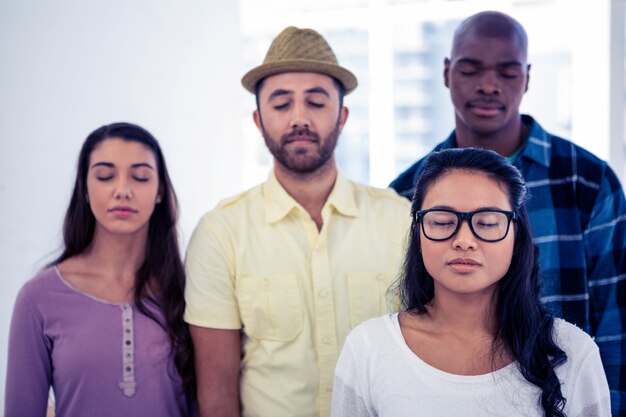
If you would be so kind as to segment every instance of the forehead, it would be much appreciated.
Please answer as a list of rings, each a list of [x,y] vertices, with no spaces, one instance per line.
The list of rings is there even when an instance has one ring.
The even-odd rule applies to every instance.
[[[442,175],[427,189],[421,209],[426,209],[436,206],[447,206],[459,211],[472,211],[480,208],[493,207],[509,210],[511,209],[509,201],[508,192],[505,186],[484,173],[478,171],[458,170],[452,170]]]
[[[142,163],[148,163],[154,166],[156,165],[156,160],[153,151],[145,144],[135,141],[129,141],[114,137],[100,142],[92,151],[90,157],[90,164],[102,161],[110,162],[121,165],[125,163],[131,164]]]
[[[262,96],[266,96],[277,90],[286,90],[293,93],[307,92],[309,90],[320,87],[327,91],[331,96],[337,94],[333,78],[327,75],[313,72],[286,72],[279,74],[271,75],[264,79],[262,88],[259,94]]]
[[[509,63],[516,62],[525,65],[527,60],[525,47],[519,37],[514,35],[506,36],[489,36],[471,31],[462,36],[456,43],[452,55],[452,62],[465,59],[477,61],[487,64]]]

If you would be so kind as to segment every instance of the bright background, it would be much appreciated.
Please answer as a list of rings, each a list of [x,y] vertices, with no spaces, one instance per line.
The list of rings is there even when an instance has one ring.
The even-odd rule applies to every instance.
[[[130,121],[146,127],[160,140],[181,205],[180,236],[184,248],[199,217],[222,199],[266,179],[271,160],[251,119],[255,99],[240,86],[240,78],[246,70],[260,63],[273,37],[288,25],[315,28],[327,37],[340,60],[359,77],[360,87],[345,100],[352,113],[338,147],[338,163],[349,178],[385,187],[397,174],[447,136],[453,126],[453,112],[442,79],[442,62],[449,52],[452,31],[461,19],[481,10],[501,10],[514,16],[528,29],[532,80],[521,109],[534,115],[550,131],[564,135],[609,161],[623,181],[626,174],[624,128],[624,0],[413,0],[188,0],[182,3],[163,0],[110,0],[106,2],[78,0],[0,0],[0,264],[3,268],[0,284],[0,391],[4,391],[8,327],[14,298],[21,285],[58,254],[62,221],[71,190],[79,147],[93,129],[114,121]]]

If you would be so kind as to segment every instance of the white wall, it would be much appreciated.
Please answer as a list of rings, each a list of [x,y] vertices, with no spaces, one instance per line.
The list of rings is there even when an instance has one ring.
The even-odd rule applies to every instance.
[[[133,121],[149,129],[161,142],[182,209],[180,226],[183,246],[187,243],[192,230],[201,214],[214,206],[218,200],[241,189],[241,151],[240,106],[243,90],[238,81],[243,71],[240,67],[239,2],[229,0],[188,0],[184,2],[161,0],[120,0],[98,1],[64,0],[0,0],[0,266],[0,411],[3,407],[8,326],[15,296],[21,285],[58,252],[62,219],[68,202],[79,148],[88,133],[101,125],[115,121]]]

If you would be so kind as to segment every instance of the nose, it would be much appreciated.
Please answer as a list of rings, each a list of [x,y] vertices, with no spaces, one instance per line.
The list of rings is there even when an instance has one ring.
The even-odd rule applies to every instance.
[[[129,182],[123,179],[120,179],[116,185],[114,192],[114,198],[119,200],[120,199],[130,199],[132,196],[131,188],[130,187]]]
[[[453,238],[453,247],[456,249],[462,250],[464,251],[472,249],[476,249],[476,238],[472,232],[469,225],[468,221],[464,220],[461,223],[457,232]]]
[[[501,93],[501,88],[497,72],[494,70],[488,70],[483,71],[481,75],[478,78],[476,87],[477,93],[485,95],[497,95]]]
[[[305,103],[299,102],[295,102],[292,108],[291,119],[290,124],[292,129],[301,128],[309,128],[310,124],[310,118],[308,109]]]

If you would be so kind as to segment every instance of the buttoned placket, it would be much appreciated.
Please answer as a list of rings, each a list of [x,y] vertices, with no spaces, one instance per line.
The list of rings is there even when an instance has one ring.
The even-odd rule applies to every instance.
[[[120,306],[122,313],[122,381],[118,384],[125,396],[130,397],[135,394],[136,386],[134,360],[134,332],[133,313],[132,306],[128,304],[124,304]]]
[[[318,406],[329,403],[332,392],[332,383],[335,364],[338,353],[338,343],[335,323],[334,298],[332,288],[332,275],[328,249],[328,223],[330,219],[330,207],[324,207],[322,211],[324,225],[319,232],[316,225],[309,217],[305,227],[311,250],[310,262],[315,320],[314,327],[315,345],[318,356],[319,374],[318,397]]]

